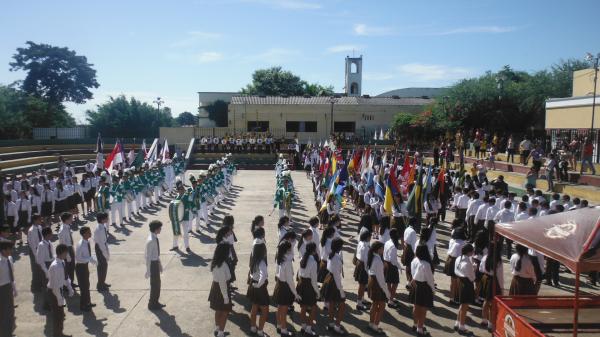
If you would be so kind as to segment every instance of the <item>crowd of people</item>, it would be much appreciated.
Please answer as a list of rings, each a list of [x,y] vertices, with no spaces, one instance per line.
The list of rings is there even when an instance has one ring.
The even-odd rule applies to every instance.
[[[203,136],[198,139],[198,141],[200,152],[212,152],[257,153],[275,153],[288,150],[288,143],[285,139],[274,137],[269,133],[260,133],[253,133],[226,135],[221,137],[217,136]],[[295,143],[293,145],[295,151]]]

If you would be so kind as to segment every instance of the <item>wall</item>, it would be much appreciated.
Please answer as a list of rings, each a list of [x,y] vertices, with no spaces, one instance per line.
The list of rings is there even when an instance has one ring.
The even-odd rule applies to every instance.
[[[573,74],[573,92],[572,96],[575,97],[586,96],[590,96],[593,91],[594,77],[594,69],[582,69],[584,70],[575,71]]]
[[[169,145],[176,145],[180,148],[185,151],[191,139],[194,138],[194,127],[161,127],[159,133],[161,142],[166,138],[168,141]],[[147,145],[150,146],[150,144]]]
[[[546,109],[546,118],[545,129],[583,129],[590,128],[591,126],[592,107],[590,106]],[[596,129],[600,128],[600,102],[596,102],[596,108],[594,124],[594,128]]]

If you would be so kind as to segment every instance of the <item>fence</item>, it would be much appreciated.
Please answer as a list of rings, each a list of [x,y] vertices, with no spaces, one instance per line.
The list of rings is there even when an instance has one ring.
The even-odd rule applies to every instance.
[[[90,129],[86,127],[75,127],[73,128],[33,128],[33,139],[75,139],[90,138]]]
[[[217,127],[195,127],[194,130],[194,138],[209,137],[223,137],[227,135],[230,136],[250,133],[247,129],[243,128]],[[272,136],[276,138],[285,137],[286,133],[284,129],[274,128],[269,128],[269,132]]]

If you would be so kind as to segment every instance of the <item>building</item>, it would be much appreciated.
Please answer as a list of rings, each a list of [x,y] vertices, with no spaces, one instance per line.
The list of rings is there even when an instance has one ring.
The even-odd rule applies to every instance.
[[[374,131],[385,130],[389,129],[397,112],[420,113],[425,106],[432,103],[433,99],[418,98],[371,97],[367,95],[356,96],[322,97],[300,96],[285,97],[273,96],[233,96],[229,108],[229,127],[234,130],[264,132],[269,131],[279,136],[290,138],[297,137],[303,143],[327,138],[332,132],[350,134],[365,138],[372,137]]]
[[[237,92],[197,92],[198,96],[198,111],[199,121],[198,126],[203,127],[214,127],[215,125],[214,121],[209,120],[208,112],[205,108],[210,105],[216,101],[223,101],[226,103],[230,103],[232,97],[240,94]]]
[[[392,97],[396,96],[401,97],[423,97],[432,98],[441,97],[446,94],[447,88],[403,88],[401,89],[397,89],[388,91],[381,94],[377,95],[377,97]]]
[[[346,96],[361,96],[362,88],[362,55],[359,57],[351,57],[347,56],[345,60],[345,92]]]
[[[573,72],[573,88],[572,97],[564,98],[550,98],[546,102],[545,129],[550,137],[553,147],[563,140],[569,140],[576,136],[581,138],[589,136],[593,126],[594,133],[592,137],[595,145],[594,161],[599,163],[599,143],[598,130],[600,126],[600,111],[597,110],[600,106],[600,97],[596,96],[595,103],[595,113],[593,113],[594,89],[594,85],[595,73],[594,69],[585,69]],[[593,122],[591,116],[594,115]]]

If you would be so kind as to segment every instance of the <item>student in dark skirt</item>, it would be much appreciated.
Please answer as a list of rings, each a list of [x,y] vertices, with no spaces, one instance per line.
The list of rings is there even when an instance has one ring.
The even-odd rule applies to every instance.
[[[401,262],[406,268],[407,289],[410,290],[412,278],[411,269],[410,267],[412,262],[415,255],[415,251],[417,246],[418,239],[417,234],[414,228],[415,218],[411,217],[409,220],[409,224],[404,232],[403,249],[402,257],[401,258]]]
[[[279,244],[276,256],[276,283],[273,295],[277,308],[276,318],[277,322],[277,332],[282,336],[291,336],[294,334],[287,330],[287,315],[289,307],[293,304],[295,300],[301,300],[300,296],[297,294],[295,284],[295,277],[293,269],[292,252],[292,244],[288,241],[283,241]]]
[[[222,226],[217,232],[215,237],[215,241],[217,244],[222,243],[226,243],[230,245],[229,255],[226,260],[226,264],[230,271],[228,283],[229,290],[231,291],[235,290],[231,287],[231,283],[235,280],[234,272],[235,274],[235,266],[237,263],[237,257],[233,248],[233,244],[235,241],[231,227],[227,226]]]
[[[265,243],[260,243],[253,245],[250,261],[250,275],[248,287],[247,296],[252,305],[250,315],[251,332],[261,337],[264,336],[263,328],[268,317],[269,307],[269,296],[267,288],[268,282],[267,259],[267,251]],[[257,326],[256,322],[257,314],[260,309],[260,319]],[[264,229],[258,229],[255,231],[262,231],[264,234]]]
[[[466,238],[465,233],[462,227],[458,227],[453,230],[451,234],[451,238],[449,242],[449,247],[447,253],[447,259],[444,268],[444,273],[451,278],[450,287],[450,304],[454,305],[458,305],[459,298],[458,289],[459,282],[458,278],[455,274],[455,261],[461,254],[463,246],[466,244]]]
[[[371,233],[367,230],[363,231],[361,230],[359,241],[356,248],[356,252],[353,260],[355,267],[353,275],[354,279],[358,284],[358,291],[357,310],[367,310],[368,306],[364,299],[365,291],[369,281],[368,273],[366,268],[370,246]]]
[[[301,306],[300,316],[302,321],[301,333],[310,336],[317,336],[314,325],[317,312],[317,307],[316,303],[319,296],[319,291],[317,279],[318,267],[318,257],[316,251],[317,246],[314,242],[310,242],[305,245],[304,253],[301,258],[300,263],[300,267],[298,275],[299,281],[296,289],[300,298],[299,302]]]
[[[55,201],[54,214],[61,214],[69,210],[68,199],[68,195],[67,191],[63,188],[63,185],[61,181],[57,181],[55,191],[54,199]]]
[[[47,182],[44,186],[44,189],[41,195],[41,213],[40,213],[43,218],[45,223],[49,223],[50,217],[52,216],[53,210],[54,196],[54,192],[50,188],[50,186]]]
[[[327,264],[331,251],[331,246],[335,233],[335,229],[332,227],[327,227],[323,232],[320,242],[321,250],[320,248],[321,253],[318,274],[318,282],[321,283],[323,282],[327,274]]]
[[[226,261],[230,253],[231,245],[225,242],[220,242],[216,248],[211,263],[211,269],[213,280],[208,299],[211,309],[215,310],[215,334],[217,337],[221,337],[225,336],[224,330],[228,315],[232,308],[231,297],[228,290],[228,282],[230,278],[229,268]]]
[[[492,305],[493,297],[497,295],[502,295],[503,283],[503,267],[501,249],[501,245],[496,248],[495,244],[491,244],[487,252],[483,257],[478,270],[482,273],[480,297],[484,299],[482,307],[482,319],[481,326],[488,329],[492,333],[494,320],[493,316]],[[496,266],[496,275],[495,290],[494,288],[493,275],[494,263]]]
[[[235,271],[238,261],[238,259],[234,244],[238,241],[234,231],[234,217],[231,215],[224,215],[222,228],[226,227],[230,228],[230,235],[226,236],[226,237],[231,245],[230,257],[227,262],[230,268],[231,275],[230,286],[230,290],[235,290],[239,289],[232,284],[236,281],[236,275]]]
[[[474,252],[473,247],[469,242],[462,247],[461,254],[455,262],[455,274],[459,279],[459,300],[460,304],[456,321],[454,327],[455,330],[461,334],[468,334],[465,324],[467,314],[470,304],[473,304],[475,299],[474,285],[475,277],[475,271],[474,264],[471,258]]]
[[[516,245],[516,253],[513,254],[510,259],[511,273],[513,276],[510,287],[509,294],[511,295],[534,295],[536,290],[535,287],[536,275],[532,260],[528,253],[528,248],[521,245]]]
[[[339,335],[347,335],[347,330],[340,324],[344,316],[346,308],[345,305],[345,293],[342,285],[343,263],[340,253],[343,246],[343,241],[340,237],[332,241],[331,246],[331,250],[327,264],[327,270],[328,272],[323,282],[321,289],[321,295],[327,304],[328,312],[328,317],[330,321],[327,327],[329,331]]]
[[[387,286],[387,290],[389,291],[388,304],[389,308],[398,308],[399,303],[395,297],[397,288],[400,281],[400,263],[398,259],[398,247],[400,247],[398,230],[394,228],[390,230],[389,237],[390,237],[388,241],[384,242],[383,260],[386,267],[385,276],[385,282]]]
[[[370,322],[368,327],[374,334],[383,335],[386,333],[378,326],[385,311],[386,301],[391,300],[391,294],[386,285],[383,257],[384,251],[384,244],[376,240],[370,248],[368,254],[367,267],[369,276],[368,285],[368,294],[373,303],[371,307],[370,316]]]
[[[409,264],[412,276],[412,283],[410,295],[413,305],[414,303],[413,314],[413,330],[419,336],[425,336],[425,332],[424,323],[426,319],[427,310],[433,308],[433,295],[435,288],[433,273],[433,267],[427,245],[420,244],[416,247],[414,259]]]

